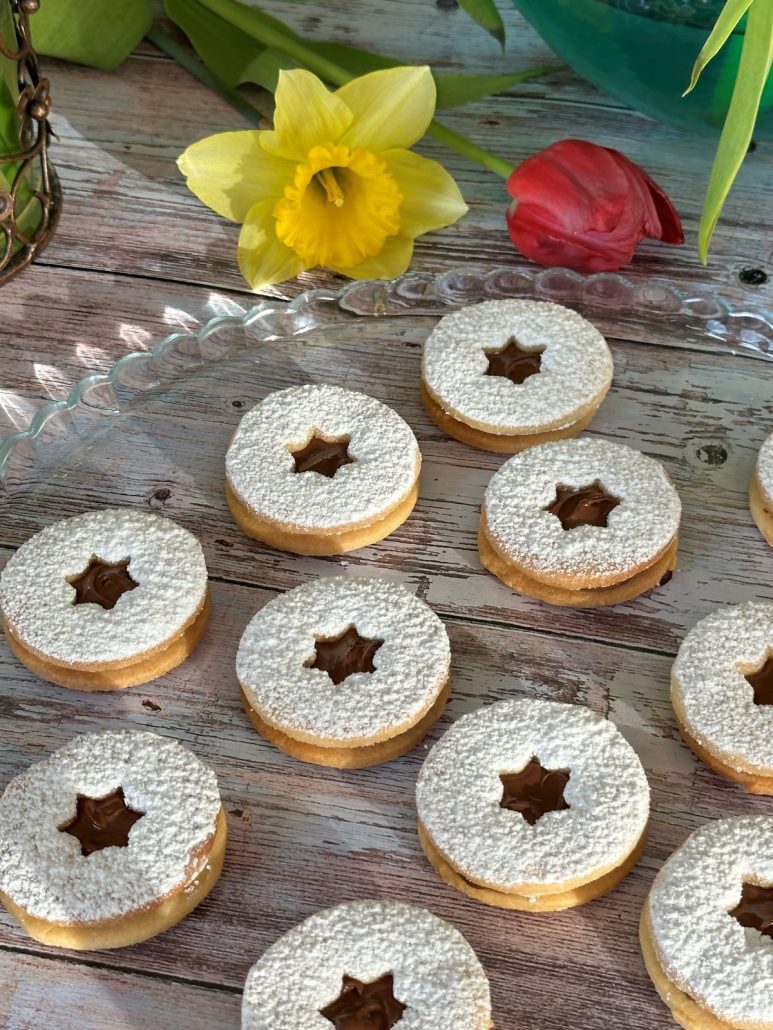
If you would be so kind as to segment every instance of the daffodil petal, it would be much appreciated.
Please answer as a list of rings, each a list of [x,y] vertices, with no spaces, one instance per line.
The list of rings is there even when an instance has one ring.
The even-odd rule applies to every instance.
[[[427,232],[453,224],[467,212],[468,208],[454,179],[439,163],[406,150],[397,149],[382,153],[388,171],[396,181],[403,198],[400,209],[400,234],[413,239]]]
[[[352,123],[353,115],[345,103],[335,94],[328,90],[322,81],[310,72],[302,69],[280,70],[275,100],[274,130],[263,133],[261,143],[266,151],[297,163],[303,162],[312,147],[338,141]]]
[[[224,217],[239,222],[244,221],[250,208],[261,198],[280,196],[286,184],[292,181],[295,165],[264,151],[260,144],[261,131],[228,132],[209,136],[188,147],[178,159],[178,167],[187,180],[188,187],[203,203]]]
[[[339,141],[351,147],[360,146],[377,152],[397,147],[408,148],[422,138],[434,116],[436,101],[436,87],[428,66],[418,67],[412,66],[379,70],[357,78],[339,89],[335,94],[353,114],[354,120]]]
[[[413,240],[400,235],[389,237],[386,241],[381,251],[376,256],[366,259],[355,267],[345,268],[332,268],[337,272],[350,278],[359,280],[370,279],[390,279],[402,274],[409,268],[413,251]]]
[[[238,247],[238,261],[241,272],[253,290],[258,290],[264,287],[291,279],[305,270],[306,266],[299,256],[277,238],[272,210],[275,202],[269,199],[257,202],[248,212],[240,233]]]

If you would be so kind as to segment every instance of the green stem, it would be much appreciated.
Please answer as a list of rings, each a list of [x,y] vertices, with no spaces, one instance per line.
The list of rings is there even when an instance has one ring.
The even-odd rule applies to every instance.
[[[328,82],[338,86],[344,85],[354,78],[348,71],[330,60],[309,50],[297,36],[281,30],[269,22],[255,17],[258,11],[233,0],[198,0],[202,5],[226,20],[262,45],[281,51]],[[460,134],[434,119],[428,129],[428,134],[447,146],[505,179],[509,177],[513,169],[506,161],[479,146]]]

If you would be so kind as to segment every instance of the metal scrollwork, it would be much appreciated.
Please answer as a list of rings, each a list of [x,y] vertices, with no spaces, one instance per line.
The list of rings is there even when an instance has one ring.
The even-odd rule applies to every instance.
[[[4,40],[0,33],[0,54],[18,65],[18,97],[16,108],[18,127],[18,148],[14,153],[0,154],[0,171],[5,172],[6,188],[0,188],[0,284],[4,283],[33,260],[50,239],[57,223],[61,204],[61,193],[58,179],[49,159],[48,148],[51,131],[48,121],[51,106],[48,80],[40,75],[37,57],[32,45],[28,17],[39,9],[40,0],[9,0],[16,40]],[[20,224],[22,211],[35,222],[32,228]]]

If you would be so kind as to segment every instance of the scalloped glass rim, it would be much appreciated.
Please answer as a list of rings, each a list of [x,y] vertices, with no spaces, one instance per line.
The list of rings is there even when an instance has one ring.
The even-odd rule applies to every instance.
[[[377,280],[350,283],[339,289],[317,289],[301,294],[289,303],[262,301],[242,315],[217,315],[192,332],[175,332],[160,340],[151,351],[133,351],[120,358],[107,374],[86,376],[77,382],[65,399],[46,403],[36,413],[27,429],[11,434],[0,443],[0,483],[7,490],[10,458],[22,449],[43,467],[60,455],[62,437],[82,440],[94,428],[94,419],[126,411],[136,394],[158,387],[193,370],[243,354],[263,342],[294,338],[315,330],[345,324],[356,317],[438,316],[454,308],[488,299],[531,297],[569,304],[596,316],[613,315],[616,322],[672,321],[698,336],[727,344],[729,350],[773,361],[773,312],[753,305],[735,308],[712,292],[698,288],[689,293],[662,278],[637,281],[612,272],[587,276],[565,269],[524,270],[515,268],[500,268],[491,270],[461,269],[438,274],[411,272],[390,281]]]

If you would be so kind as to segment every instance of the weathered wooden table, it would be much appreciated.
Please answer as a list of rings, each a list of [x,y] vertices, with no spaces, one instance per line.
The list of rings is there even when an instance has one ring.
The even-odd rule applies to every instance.
[[[661,346],[638,342],[648,334],[620,327],[614,332],[615,385],[592,430],[632,444],[664,460],[685,499],[680,569],[669,587],[627,606],[587,613],[551,608],[517,597],[480,570],[473,543],[477,510],[487,479],[501,461],[445,439],[420,410],[416,389],[419,336],[371,326],[348,347],[346,369],[305,368],[308,375],[363,386],[399,409],[415,428],[426,460],[421,500],[412,519],[387,542],[342,560],[300,560],[247,541],[227,519],[210,455],[207,477],[127,452],[125,466],[100,482],[77,482],[33,512],[5,503],[0,511],[0,565],[36,525],[100,503],[137,504],[164,511],[200,533],[213,579],[213,625],[195,658],[159,682],[115,695],[89,696],[45,685],[21,668],[0,640],[0,784],[80,731],[138,725],[181,738],[216,766],[229,816],[230,847],[223,879],[208,900],[178,927],[138,947],[94,954],[58,953],[29,941],[4,912],[0,914],[0,1023],[12,1029],[235,1027],[244,973],[271,940],[318,908],[354,897],[389,896],[425,904],[467,933],[491,976],[496,1025],[504,1030],[654,1030],[672,1025],[644,972],[635,935],[638,913],[656,868],[692,828],[724,814],[773,811],[773,801],[749,798],[705,769],[679,741],[668,700],[669,664],[686,629],[717,604],[773,595],[770,552],[752,526],[744,495],[758,445],[773,425],[770,363],[731,354],[708,338],[689,349],[660,331]],[[239,707],[233,670],[235,645],[246,621],[275,591],[344,568],[391,576],[412,585],[446,619],[454,648],[452,703],[432,739],[460,713],[504,696],[535,694],[591,706],[613,718],[641,754],[653,789],[653,827],[643,862],[612,895],[575,912],[544,915],[508,913],[476,905],[443,886],[421,856],[414,828],[413,785],[424,749],[379,769],[351,773],[319,770],[278,754],[253,733]],[[173,162],[188,142],[214,131],[242,127],[239,117],[174,64],[144,45],[112,76],[50,61],[59,144],[53,149],[67,196],[60,231],[40,262],[3,290],[0,433],[24,426],[41,402],[62,396],[87,371],[105,371],[124,351],[146,347],[176,326],[193,327],[217,311],[252,304],[235,267],[236,227],[221,222],[187,193]],[[682,284],[704,283],[735,305],[773,305],[773,283],[749,288],[738,276],[746,268],[770,269],[773,212],[766,193],[773,169],[769,144],[752,152],[718,230],[708,270],[694,256],[694,237],[713,143],[643,120],[564,70],[503,96],[448,113],[446,122],[516,161],[560,137],[580,136],[623,149],[662,182],[683,215],[689,244],[680,250],[645,244],[631,271],[633,278],[663,276]],[[451,68],[501,70],[546,62],[547,49],[515,13],[508,10],[509,47],[506,58],[456,10],[430,0],[341,0],[293,7],[274,0],[264,7],[294,17],[303,30]],[[504,228],[502,187],[493,177],[428,143],[423,149],[451,166],[472,209],[462,225],[420,241],[414,266],[420,270],[526,264],[512,251]],[[214,450],[241,408],[266,391],[257,377],[236,382],[220,414],[206,391],[179,423],[180,440],[196,419],[211,419]],[[316,272],[274,294],[285,297],[330,280]]]

